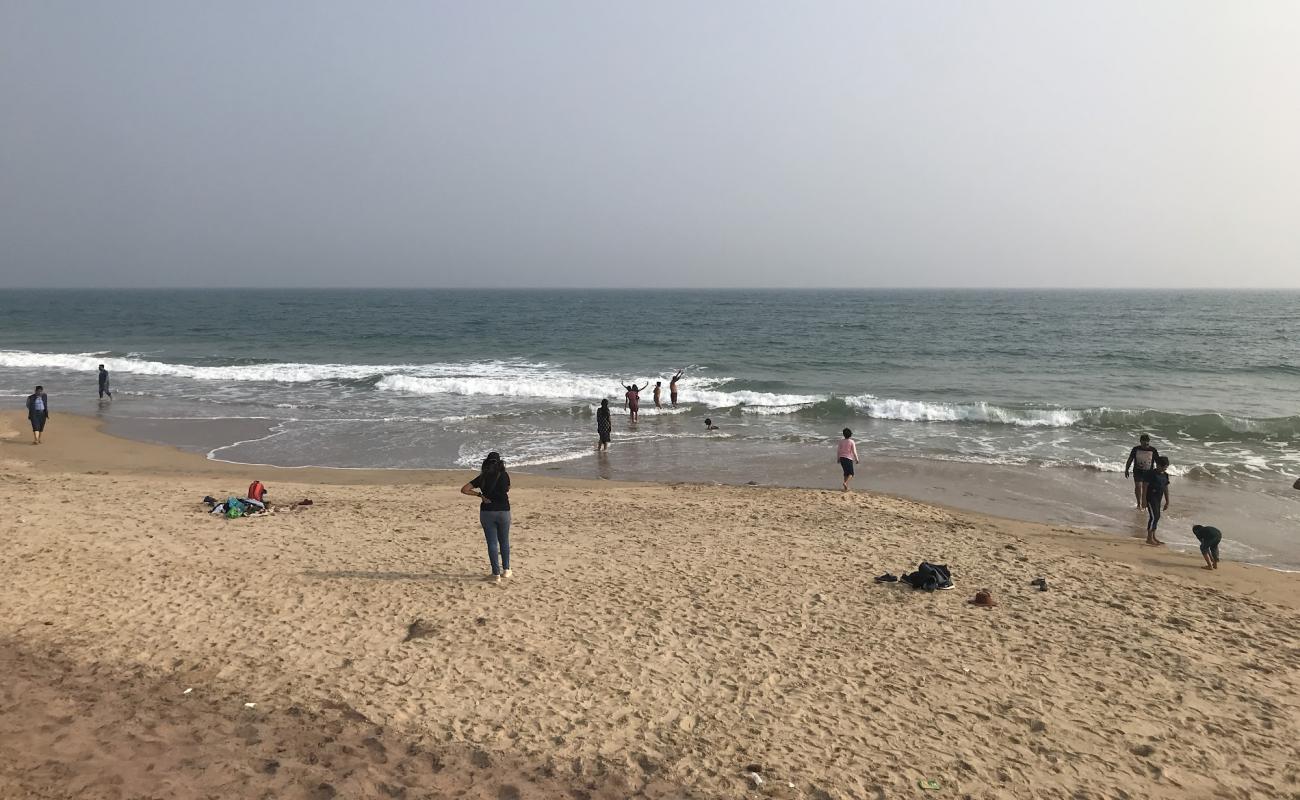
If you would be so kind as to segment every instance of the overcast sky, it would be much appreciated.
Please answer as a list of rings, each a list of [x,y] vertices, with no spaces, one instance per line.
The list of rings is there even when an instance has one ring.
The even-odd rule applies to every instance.
[[[1162,286],[1300,286],[1300,4],[1291,0],[1123,2],[615,2],[110,2],[7,0],[0,4],[0,286]]]

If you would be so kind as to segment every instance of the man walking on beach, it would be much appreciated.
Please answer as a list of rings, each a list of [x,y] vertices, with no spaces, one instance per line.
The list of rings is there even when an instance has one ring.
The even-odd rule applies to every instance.
[[[49,415],[49,402],[42,386],[37,385],[33,394],[28,396],[26,405],[33,432],[33,445],[41,444],[43,430]]]
[[[853,433],[848,427],[842,430],[843,438],[839,443],[837,449],[837,458],[843,473],[843,486],[842,491],[847,493],[849,489],[849,484],[855,473],[855,464],[860,463],[855,441],[851,438]]]
[[[1157,449],[1150,445],[1150,436],[1143,433],[1140,437],[1140,444],[1132,449],[1126,463],[1124,472],[1125,478],[1129,477],[1131,468],[1134,481],[1134,490],[1138,509],[1146,508],[1147,485],[1155,466],[1156,460],[1159,456]]]
[[[106,395],[111,402],[112,394],[110,389],[109,374],[104,365],[100,364],[98,369],[99,397],[102,400]]]

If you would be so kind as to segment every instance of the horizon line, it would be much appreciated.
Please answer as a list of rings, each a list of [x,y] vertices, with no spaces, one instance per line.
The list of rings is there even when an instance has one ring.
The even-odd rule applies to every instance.
[[[709,286],[705,287],[665,286],[594,287],[590,286],[423,286],[419,285],[363,286],[337,285],[309,286],[245,286],[228,284],[217,286],[106,286],[58,287],[26,286],[0,287],[4,291],[49,292],[103,291],[109,292],[226,291],[280,292],[285,291],[309,292],[332,291],[375,292],[390,291],[568,291],[593,292],[638,291],[710,292],[719,291],[782,291],[805,292],[836,291],[1026,291],[1181,292],[1219,291],[1227,292],[1300,291],[1300,286],[1257,286],[1235,287],[1200,286],[1171,287],[1167,286],[963,286]]]

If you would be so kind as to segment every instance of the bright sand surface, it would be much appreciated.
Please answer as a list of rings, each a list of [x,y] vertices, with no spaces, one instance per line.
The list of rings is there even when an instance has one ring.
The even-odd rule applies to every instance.
[[[1300,593],[1296,576],[1226,562],[1218,572],[1201,571],[1200,557],[1146,548],[1139,541],[965,514],[886,496],[789,489],[567,481],[515,474],[512,580],[485,583],[486,555],[473,500],[456,492],[469,473],[290,470],[223,464],[98,433],[92,421],[58,414],[40,447],[31,446],[24,418],[7,413],[0,425],[0,797],[730,797],[851,798],[902,797],[1300,797]],[[312,498],[310,508],[234,521],[204,515],[201,496],[239,494],[256,477],[279,503]],[[921,559],[951,565],[957,590],[929,593],[872,582],[875,575],[914,567]],[[989,610],[966,602],[987,587],[999,603]],[[753,764],[765,781],[757,788],[742,774]]]

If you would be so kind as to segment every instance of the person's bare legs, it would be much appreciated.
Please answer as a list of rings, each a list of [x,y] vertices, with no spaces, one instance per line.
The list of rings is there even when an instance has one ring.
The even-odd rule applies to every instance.
[[[1217,569],[1217,563],[1213,561],[1211,555],[1207,552],[1202,551],[1203,557],[1207,565],[1202,569],[1210,570]]]
[[[1134,490],[1137,510],[1143,509],[1143,499],[1144,493],[1142,489],[1142,485],[1134,481]]]
[[[1137,498],[1138,509],[1145,510],[1147,506],[1146,500],[1147,484],[1146,482],[1135,482],[1135,494]]]
[[[843,479],[843,487],[842,491],[846,493],[849,491],[849,484],[852,479],[853,475],[846,475]]]

